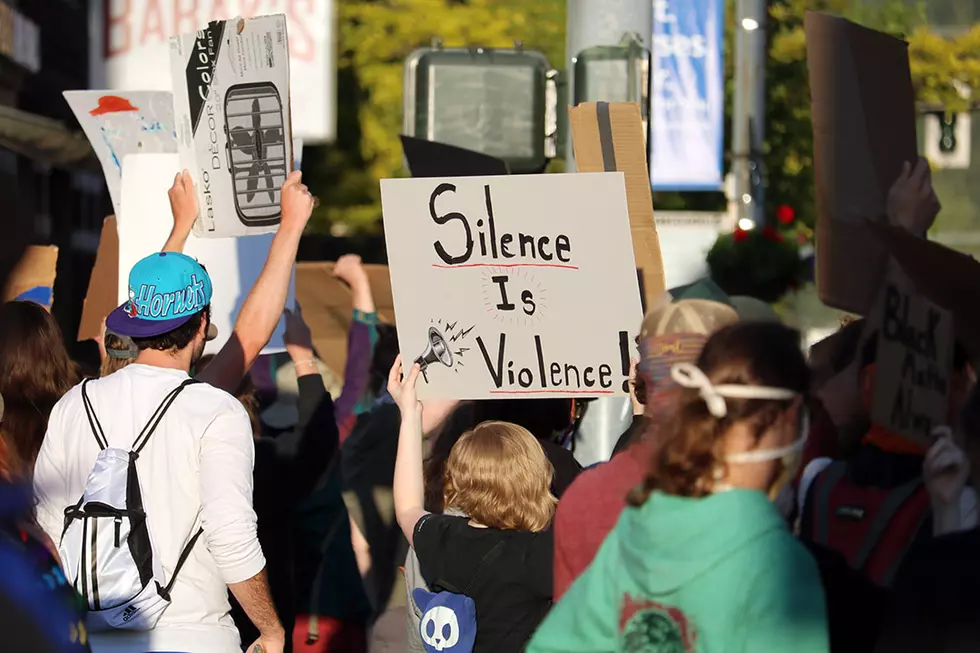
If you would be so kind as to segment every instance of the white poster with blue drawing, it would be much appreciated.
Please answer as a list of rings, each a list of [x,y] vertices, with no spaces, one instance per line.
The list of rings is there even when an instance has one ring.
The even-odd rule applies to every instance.
[[[722,186],[724,108],[724,0],[653,0],[652,89],[650,96],[651,135],[650,170],[653,190],[720,190]]]
[[[75,115],[101,163],[116,216],[121,215],[122,195],[122,163],[127,155],[142,153],[177,153],[177,141],[174,126],[173,98],[171,92],[151,91],[127,91],[82,90],[65,92],[64,96]]]

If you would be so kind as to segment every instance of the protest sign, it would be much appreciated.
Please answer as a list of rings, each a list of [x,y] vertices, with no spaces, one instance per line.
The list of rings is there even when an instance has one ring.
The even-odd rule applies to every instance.
[[[95,262],[90,277],[87,292],[84,300],[81,319],[77,336],[78,341],[99,338],[101,334],[103,321],[112,310],[118,306],[117,300],[119,267],[119,241],[115,216],[109,216],[104,220]]]
[[[647,154],[642,120],[638,103],[582,103],[569,110],[569,121],[573,137],[574,155],[577,168],[582,172],[624,172],[633,250],[642,283],[643,298],[648,306],[666,290],[661,249],[654,217],[649,176],[647,170]]]
[[[936,242],[917,237],[898,227],[877,224],[870,227],[921,293],[932,301],[953,314],[957,338],[968,350],[972,361],[980,363],[980,302],[975,301],[976,288],[980,287],[980,263],[968,255],[956,251]]]
[[[93,90],[89,91],[67,91],[63,94],[94,150],[101,164],[115,212],[121,215],[121,191],[122,163],[127,155],[142,153],[177,153],[176,133],[174,129],[173,97],[170,92],[152,91],[139,91],[121,92]]]
[[[53,293],[59,249],[55,246],[36,246],[28,246],[8,277],[3,288],[2,301],[32,301],[50,309],[53,303]]]
[[[174,105],[181,167],[189,170],[194,178],[201,211],[193,231],[198,237],[218,238],[275,232],[280,220],[280,189],[293,164],[289,87],[289,65],[285,15],[277,15],[211,22],[204,30],[171,38],[171,67],[174,80]]]
[[[296,299],[302,309],[304,320],[310,328],[314,346],[320,359],[342,379],[345,372],[348,354],[348,337],[352,320],[353,300],[351,289],[343,282],[333,275],[334,262],[297,262],[296,269]],[[379,320],[394,324],[394,317],[388,266],[364,263]]]
[[[871,414],[872,421],[887,428],[890,432],[901,434],[927,444],[932,441],[932,428],[948,422],[948,396],[953,357],[954,329],[952,315],[917,293],[912,284],[900,284],[893,275],[885,281],[877,307],[875,321],[878,325],[874,395]]]
[[[642,317],[630,233],[623,173],[384,179],[381,183],[385,235],[400,348],[408,366],[416,359],[425,364],[425,378],[419,382],[419,396],[467,399],[625,395],[634,339]]]
[[[807,12],[805,26],[814,136],[814,167],[818,215],[817,230],[817,284],[821,301],[836,308],[864,315],[874,302],[888,261],[883,245],[868,232],[867,221],[885,221],[887,194],[905,162],[915,163],[917,156],[914,98],[906,42],[831,15]]]
[[[167,200],[167,192],[179,168],[177,154],[129,155],[123,165],[122,202],[133,201],[129,206],[139,206],[139,210],[130,210],[118,217],[119,254],[117,306],[128,300],[128,277],[131,267],[142,258],[161,249],[174,225]],[[219,337],[207,345],[206,353],[216,353],[230,336],[242,304],[258,277],[268,256],[273,235],[235,238],[198,238],[191,233],[183,252],[195,258],[205,266],[212,280],[213,293],[211,322],[218,328]],[[283,321],[281,320],[263,354],[283,351]],[[294,301],[294,279],[290,284],[286,307],[293,307]]]
[[[285,12],[290,38],[290,93],[293,103],[293,119],[294,135],[305,140],[307,144],[320,144],[334,140],[336,125],[336,13],[334,0],[100,0],[100,19],[104,19],[105,70],[107,85],[114,89],[142,89],[173,91],[168,58],[168,37],[200,29],[212,21]]]

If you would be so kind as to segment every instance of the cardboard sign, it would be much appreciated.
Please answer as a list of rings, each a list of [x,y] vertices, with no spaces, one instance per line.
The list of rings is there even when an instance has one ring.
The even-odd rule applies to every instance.
[[[128,274],[133,265],[145,256],[160,250],[174,225],[166,195],[180,166],[177,155],[131,155],[124,163],[123,184],[123,201],[131,208],[118,219],[119,251],[117,306],[128,300]],[[267,259],[273,235],[237,238],[198,238],[191,233],[183,252],[197,259],[207,270],[213,283],[212,320],[219,330],[219,338],[207,344],[206,353],[216,353],[229,338],[244,300],[254,285]],[[284,324],[281,320],[263,353],[276,353],[284,350],[283,339]],[[295,304],[293,278],[286,305],[291,308]]]
[[[975,362],[980,361],[980,302],[976,302],[976,288],[980,287],[980,262],[967,255],[944,246],[936,242],[916,237],[903,229],[887,225],[872,225],[872,231],[923,295],[952,313],[955,321],[957,338],[969,351],[971,359]]]
[[[654,218],[644,130],[639,105],[634,103],[622,103],[590,102],[569,108],[569,120],[572,132],[575,162],[580,172],[620,171],[624,172],[632,242],[636,263],[641,274],[643,291],[647,306],[651,305],[666,289],[661,249]]]
[[[901,434],[923,443],[932,442],[932,428],[948,423],[948,397],[954,345],[953,320],[949,313],[926,299],[889,278],[884,285],[878,307],[878,338],[872,420],[894,433]]]
[[[609,173],[381,180],[385,235],[399,340],[407,365],[416,359],[425,364],[425,379],[419,382],[419,396],[464,399],[589,396],[626,394],[632,347],[642,317],[630,234],[623,173]]]
[[[104,221],[94,265],[91,274],[86,295],[84,300],[81,319],[77,336],[78,342],[101,337],[102,323],[109,313],[119,305],[117,301],[119,270],[119,241],[115,216],[108,216]]]
[[[174,126],[173,97],[171,93],[158,91],[132,91],[126,92],[93,90],[89,91],[67,91],[63,94],[87,137],[100,161],[114,208],[117,215],[121,214],[121,193],[122,163],[127,155],[142,153],[177,153],[177,141]]]
[[[28,246],[5,282],[2,301],[32,301],[50,309],[53,303],[53,289],[56,277],[56,271],[58,256],[58,248],[54,246]]]
[[[296,264],[296,298],[302,309],[304,319],[310,329],[317,355],[341,379],[345,373],[348,353],[348,336],[352,318],[353,300],[350,288],[333,275],[334,262],[302,262]],[[383,265],[365,264],[364,268],[368,277],[378,316],[384,323],[393,324],[394,318],[388,267]]]
[[[293,160],[290,116],[288,47],[285,15],[278,15],[210,22],[204,30],[171,38],[171,64],[174,81],[174,102],[181,167],[190,170],[195,180],[201,211],[194,229],[195,236],[211,238],[229,237],[275,232],[280,220],[280,188],[291,169]]]
[[[830,15],[807,12],[805,26],[814,136],[814,166],[818,215],[817,236],[817,282],[820,299],[829,306],[864,315],[876,300],[887,262],[887,252],[865,227],[868,221],[885,221],[887,194],[905,162],[915,163],[917,156],[914,96],[908,58],[908,43]]]

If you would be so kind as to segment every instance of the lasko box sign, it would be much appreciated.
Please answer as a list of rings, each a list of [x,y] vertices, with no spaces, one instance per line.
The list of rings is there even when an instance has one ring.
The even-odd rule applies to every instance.
[[[632,337],[640,325],[641,313],[622,172],[594,174],[382,180],[384,223],[400,347],[424,368],[419,396],[476,399],[500,397],[597,396],[627,393]]]

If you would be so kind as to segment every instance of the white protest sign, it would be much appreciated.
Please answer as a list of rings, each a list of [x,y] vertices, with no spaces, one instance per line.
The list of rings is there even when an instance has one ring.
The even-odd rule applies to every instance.
[[[202,31],[171,37],[171,70],[174,80],[174,107],[181,165],[194,177],[201,209],[200,216],[194,227],[195,235],[212,238],[251,235],[274,232],[280,223],[280,190],[293,163],[290,115],[288,46],[285,15],[277,15],[212,22]]]
[[[950,377],[953,365],[954,327],[952,315],[921,296],[901,287],[890,279],[886,283],[876,311],[880,319],[875,369],[875,385],[871,419],[892,431],[928,444],[933,440],[932,428],[948,421],[948,398]]]
[[[176,34],[189,33],[202,28],[210,21],[285,12],[290,38],[291,97],[294,101],[293,123],[296,136],[305,139],[309,145],[333,141],[336,124],[336,14],[334,0],[102,0],[99,4],[97,20],[102,22],[107,84],[113,89],[133,89],[172,90],[168,56],[168,38]]]
[[[174,125],[173,98],[169,91],[139,91],[119,92],[94,90],[65,91],[64,96],[91,144],[101,164],[116,216],[121,214],[121,194],[122,162],[129,154],[177,153],[177,143]]]
[[[482,177],[394,179],[381,180],[385,235],[400,348],[407,366],[419,357],[424,363],[425,379],[419,381],[418,396],[469,399],[625,395],[633,344],[642,316],[622,172]]]
[[[160,250],[168,238],[173,225],[167,193],[179,168],[178,156],[174,154],[149,154],[128,156],[123,165],[122,195],[126,210],[118,219],[119,250],[119,276],[118,303],[127,302],[129,272],[133,265],[144,257]],[[218,339],[207,344],[206,353],[216,353],[230,336],[242,304],[260,274],[268,255],[273,235],[235,238],[198,238],[191,234],[183,252],[197,259],[208,271],[213,286],[212,321],[219,330]],[[262,354],[284,352],[283,337],[284,323],[282,319]],[[286,306],[293,307],[295,273],[291,281]]]

